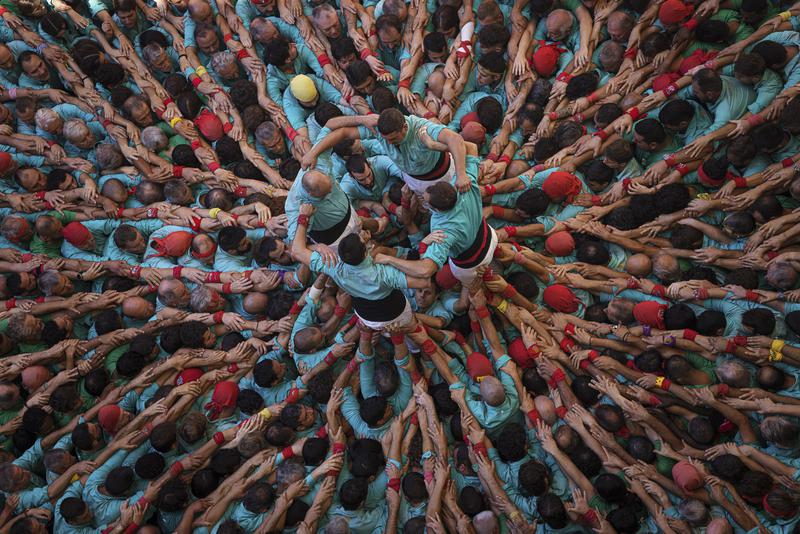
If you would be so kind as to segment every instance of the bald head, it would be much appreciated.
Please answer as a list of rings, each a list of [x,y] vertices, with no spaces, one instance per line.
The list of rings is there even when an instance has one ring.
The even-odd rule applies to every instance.
[[[264,314],[268,302],[268,298],[266,294],[257,292],[250,292],[245,295],[242,300],[243,309],[248,313],[255,315]]]
[[[121,307],[121,311],[125,316],[140,320],[146,320],[153,316],[155,309],[154,305],[142,297],[134,296],[125,299]]]
[[[22,386],[29,392],[34,392],[43,384],[51,378],[52,374],[45,366],[39,365],[35,365],[23,369],[21,376]]]
[[[189,0],[188,6],[188,10],[192,18],[196,20],[203,21],[207,19],[211,16],[212,12],[211,8],[207,0]]]
[[[628,299],[616,298],[610,301],[606,309],[606,316],[614,323],[628,324],[634,321],[633,310],[635,303]]]
[[[626,43],[635,24],[634,19],[628,13],[621,11],[614,11],[609,16],[607,22],[607,28],[609,35],[613,41],[620,43]]]
[[[544,421],[549,425],[554,424],[557,418],[555,404],[548,396],[539,395],[534,398],[534,403],[537,410]]]
[[[730,524],[726,519],[722,518],[716,518],[711,520],[708,524],[706,528],[706,534],[732,534],[733,532],[732,526]]]
[[[499,406],[505,401],[505,392],[502,384],[495,376],[486,376],[480,383],[480,393],[484,402],[490,406]]]
[[[484,510],[473,517],[473,525],[477,534],[495,534],[500,532],[500,528],[499,523],[494,513],[488,510]]]
[[[547,36],[549,40],[556,41],[564,41],[569,35],[573,25],[574,17],[569,11],[562,9],[556,9],[549,14],[546,21]]]
[[[302,184],[305,190],[314,198],[321,199],[328,195],[331,192],[332,188],[331,178],[319,170],[310,170],[303,175],[302,180]]]
[[[158,287],[158,298],[165,306],[175,308],[182,308],[189,304],[189,293],[185,285],[179,280],[162,280]]]
[[[660,253],[653,258],[652,265],[653,274],[663,282],[672,283],[670,282],[678,281],[681,277],[681,270],[677,258],[671,255],[664,253]]]
[[[633,276],[642,277],[649,275],[652,269],[652,262],[648,255],[639,253],[631,256],[627,259],[625,267],[626,272],[627,272]]]
[[[794,288],[797,282],[798,276],[798,272],[787,262],[779,261],[770,264],[767,268],[766,277],[766,281],[778,290],[788,290]]]

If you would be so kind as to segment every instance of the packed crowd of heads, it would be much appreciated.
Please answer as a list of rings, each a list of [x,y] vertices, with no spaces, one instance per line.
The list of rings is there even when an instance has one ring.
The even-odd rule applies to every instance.
[[[0,16],[0,534],[41,533],[456,533],[799,533],[800,522],[800,5],[768,0],[331,0],[1,0]]]

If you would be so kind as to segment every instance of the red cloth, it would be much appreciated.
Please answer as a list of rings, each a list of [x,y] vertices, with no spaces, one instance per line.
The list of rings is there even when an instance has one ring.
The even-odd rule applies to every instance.
[[[542,189],[551,200],[556,200],[560,201],[566,199],[571,202],[573,196],[580,192],[581,188],[581,183],[577,176],[568,172],[560,171],[555,171],[548,176],[544,181],[542,185]]]
[[[682,460],[674,465],[672,469],[672,477],[676,484],[685,492],[690,492],[703,486],[703,479],[697,469],[686,460]]]
[[[112,434],[116,430],[116,426],[122,413],[122,409],[118,406],[114,404],[101,407],[98,413],[98,423],[107,433]]]
[[[636,304],[633,309],[633,314],[635,318],[640,324],[663,329],[665,328],[664,321],[664,312],[668,306],[654,301],[644,301]]]
[[[477,112],[471,112],[464,115],[461,119],[459,125],[460,129],[464,129],[468,123],[473,122],[479,122],[479,117]]]
[[[681,76],[681,75],[675,72],[670,72],[659,75],[655,78],[652,87],[654,92],[662,91],[671,84],[677,81]]]
[[[556,71],[561,53],[565,50],[555,45],[544,44],[541,40],[540,45],[534,53],[532,60],[534,70],[541,76],[547,78],[551,77]]]
[[[550,307],[559,312],[566,313],[573,313],[578,310],[580,301],[576,296],[571,289],[564,285],[560,284],[555,284],[546,288],[543,293],[543,301]]]
[[[239,389],[236,382],[228,381],[224,381],[216,384],[212,397],[210,402],[203,407],[209,411],[209,420],[216,420],[224,409],[236,406]]]
[[[436,273],[435,278],[437,285],[441,288],[445,290],[450,289],[456,286],[459,282],[457,278],[453,274],[449,263],[445,263],[443,267]]]
[[[705,51],[701,49],[697,49],[689,56],[684,59],[681,63],[678,70],[681,75],[686,75],[690,70],[707,62],[713,59],[718,55],[718,51]]]
[[[175,380],[175,385],[180,385],[195,381],[200,379],[203,375],[203,371],[198,368],[188,368],[179,373]]]
[[[66,225],[63,229],[63,235],[65,240],[74,246],[79,247],[85,244],[90,239],[91,235],[90,231],[80,222],[74,221]]]
[[[461,135],[464,141],[473,143],[481,147],[485,141],[486,135],[486,128],[478,122],[473,122],[466,123],[466,126],[462,128]]]
[[[517,365],[524,368],[533,368],[535,365],[535,360],[532,358],[521,337],[518,337],[511,342],[508,346],[508,354]]]
[[[210,141],[216,141],[220,139],[224,136],[224,131],[222,123],[218,116],[206,109],[200,112],[193,122],[203,136]]]
[[[565,231],[561,231],[550,235],[545,242],[545,248],[547,252],[554,256],[568,256],[575,250],[575,241],[569,232]]]
[[[12,166],[13,160],[11,154],[7,152],[0,152],[0,173],[4,173]]]
[[[483,354],[478,352],[473,352],[467,357],[466,368],[468,373],[472,379],[477,381],[479,378],[493,374],[493,368],[491,363],[487,357]]]
[[[667,0],[659,7],[658,17],[661,23],[667,26],[673,26],[682,22],[693,14],[694,8],[691,6],[684,3],[680,0]]]
[[[162,238],[152,238],[151,243],[157,254],[148,255],[145,259],[164,256],[178,258],[186,253],[190,247],[194,236],[191,232],[185,231],[175,231]]]

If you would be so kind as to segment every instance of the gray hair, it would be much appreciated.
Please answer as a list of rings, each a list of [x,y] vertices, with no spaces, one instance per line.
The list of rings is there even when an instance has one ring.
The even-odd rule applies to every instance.
[[[72,142],[81,140],[91,135],[91,132],[86,124],[83,120],[76,118],[68,120],[64,123],[62,133],[68,140]]]
[[[46,126],[53,122],[61,119],[57,112],[49,108],[39,108],[35,114],[35,122],[37,127],[44,129],[46,129]]]
[[[143,145],[151,151],[158,152],[165,149],[168,145],[169,141],[165,133],[158,126],[148,126],[141,131],[141,141]]]
[[[146,62],[151,63],[160,57],[165,50],[161,45],[155,42],[151,42],[146,45],[142,50],[142,55]]]
[[[678,509],[681,515],[688,523],[694,527],[698,527],[707,523],[708,519],[708,510],[703,502],[697,499],[685,499],[678,504]]]
[[[276,470],[276,486],[278,493],[282,493],[291,484],[305,477],[305,469],[302,463],[295,461],[287,461],[278,466]]]
[[[232,52],[228,50],[217,52],[212,55],[210,65],[218,74],[224,69],[228,67],[232,64],[236,64],[236,58]]]
[[[349,534],[350,530],[348,522],[346,518],[339,516],[335,516],[327,525],[324,530],[324,534]]]
[[[57,285],[60,280],[60,275],[57,271],[53,270],[47,270],[40,275],[38,279],[38,285],[40,290],[47,296],[52,296],[52,291]]]
[[[193,291],[190,298],[190,307],[195,312],[202,312],[208,308],[212,301],[213,297],[213,290],[204,286],[200,286]]]
[[[95,153],[98,169],[99,170],[115,169],[121,167],[125,162],[124,156],[116,144],[104,143],[97,146],[95,150]]]
[[[733,360],[723,361],[717,365],[715,372],[718,378],[727,385],[738,388],[745,388],[750,386],[750,374],[747,368],[742,364]]]

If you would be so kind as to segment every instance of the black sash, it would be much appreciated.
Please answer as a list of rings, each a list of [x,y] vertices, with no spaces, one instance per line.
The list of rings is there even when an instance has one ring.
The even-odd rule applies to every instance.
[[[402,291],[395,289],[387,296],[381,299],[366,299],[353,296],[352,301],[353,306],[358,316],[367,321],[380,322],[387,322],[396,319],[402,314],[405,309],[407,301]]]
[[[491,234],[485,219],[483,219],[476,238],[470,246],[463,252],[456,257],[451,258],[454,264],[460,268],[467,269],[478,266],[484,259],[490,243],[491,243]]]
[[[446,152],[440,152],[440,156],[436,164],[431,171],[420,175],[410,174],[414,178],[420,181],[433,181],[438,179],[445,175],[450,166],[450,157],[449,153],[445,151]]]
[[[329,245],[335,242],[344,232],[350,220],[351,210],[350,204],[348,203],[347,208],[347,212],[341,221],[330,228],[322,230],[309,230],[308,234],[316,243]]]

